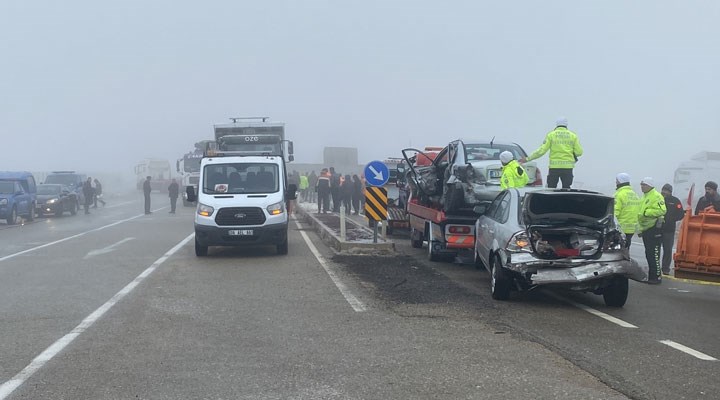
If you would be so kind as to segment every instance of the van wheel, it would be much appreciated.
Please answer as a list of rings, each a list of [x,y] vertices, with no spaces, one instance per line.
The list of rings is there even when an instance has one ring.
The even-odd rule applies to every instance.
[[[288,253],[288,240],[287,237],[284,241],[276,246],[277,252],[278,254],[283,255],[287,255]]]
[[[35,207],[36,207],[35,203],[32,203],[27,218],[28,221],[33,221],[35,217]]]
[[[508,300],[510,296],[511,282],[502,266],[499,258],[495,257],[492,263],[491,278],[491,294],[493,299],[498,300]]]
[[[195,253],[197,257],[203,257],[208,255],[208,246],[204,246],[199,244],[197,238],[195,240]]]
[[[423,234],[414,228],[411,228],[410,237],[411,248],[422,248],[423,244]]]
[[[17,212],[15,207],[13,207],[10,213],[6,219],[7,224],[9,225],[13,225],[17,223]]]
[[[627,300],[629,289],[628,280],[626,277],[616,276],[612,280],[610,285],[603,290],[603,296],[605,304],[610,307],[623,307]]]

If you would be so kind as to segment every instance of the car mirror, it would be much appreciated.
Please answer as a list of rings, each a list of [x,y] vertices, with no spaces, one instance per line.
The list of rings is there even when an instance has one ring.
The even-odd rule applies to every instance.
[[[480,215],[484,215],[486,212],[488,207],[484,204],[480,205],[477,205],[473,207],[473,211],[477,214]]]
[[[197,199],[197,197],[193,186],[187,186],[186,189],[187,200],[190,202],[195,202]]]

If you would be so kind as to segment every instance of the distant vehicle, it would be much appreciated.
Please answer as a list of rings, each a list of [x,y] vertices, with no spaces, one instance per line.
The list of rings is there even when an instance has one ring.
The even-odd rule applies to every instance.
[[[136,165],[134,169],[136,176],[136,186],[138,190],[142,190],[144,181],[145,181],[147,176],[151,176],[151,189],[156,191],[167,192],[168,187],[171,182],[171,169],[170,162],[165,159],[145,159]]]
[[[0,218],[5,219],[8,225],[17,224],[18,216],[21,216],[31,221],[35,218],[36,194],[37,187],[32,173],[23,171],[21,172],[0,172]]]
[[[43,184],[60,184],[68,187],[77,197],[79,204],[83,205],[85,202],[85,197],[82,188],[84,183],[87,179],[86,174],[78,173],[75,171],[54,171],[48,174]]]
[[[689,161],[682,162],[675,171],[673,182],[673,194],[685,203],[690,199],[692,203],[689,207],[694,208],[698,199],[704,195],[704,186],[707,181],[720,181],[720,152],[715,152],[706,151],[695,154]],[[691,188],[694,188],[694,193],[690,193]]]
[[[187,200],[187,188],[190,187],[197,193],[199,184],[201,159],[202,159],[204,151],[211,140],[203,140],[195,143],[195,150],[187,153],[181,158],[176,161],[176,170],[180,177],[180,186],[183,204],[185,206],[191,206],[195,203]]]
[[[480,204],[474,207],[475,212],[480,215],[475,224],[475,264],[479,267],[484,266],[491,275],[491,292],[494,299],[507,300],[512,289],[527,290],[541,286],[602,294],[607,307],[623,307],[628,295],[628,278],[638,281],[647,281],[649,271],[630,258],[629,253],[623,246],[625,237],[615,224],[613,197],[594,192],[569,189],[543,189],[521,188],[502,191],[492,202]]]
[[[37,187],[37,200],[36,207],[37,215],[52,214],[59,217],[66,211],[75,216],[80,206],[77,194],[68,187],[60,184],[39,184]]]

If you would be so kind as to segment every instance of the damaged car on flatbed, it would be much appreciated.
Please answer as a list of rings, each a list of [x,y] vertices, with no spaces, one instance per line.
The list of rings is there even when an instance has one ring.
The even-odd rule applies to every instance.
[[[607,306],[621,307],[625,304],[628,294],[628,279],[644,282],[648,280],[648,270],[629,257],[629,250],[624,247],[625,237],[619,229],[613,212],[614,198],[595,192],[570,189],[537,189],[524,188],[503,190],[493,201],[476,206],[475,210],[480,216],[476,222],[475,265],[487,269],[491,276],[491,291],[493,299],[502,300],[508,299],[512,290],[530,290],[538,287],[559,288],[602,295]]]

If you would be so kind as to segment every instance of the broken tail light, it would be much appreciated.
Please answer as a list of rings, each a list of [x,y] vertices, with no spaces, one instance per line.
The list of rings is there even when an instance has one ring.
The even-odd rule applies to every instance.
[[[524,231],[516,233],[512,236],[507,245],[506,248],[508,251],[517,252],[523,251],[524,252],[532,252],[532,249],[529,237],[527,235]]]
[[[624,248],[624,244],[626,239],[624,234],[617,230],[614,230],[607,233],[603,245],[603,251],[614,250],[621,250]]]

